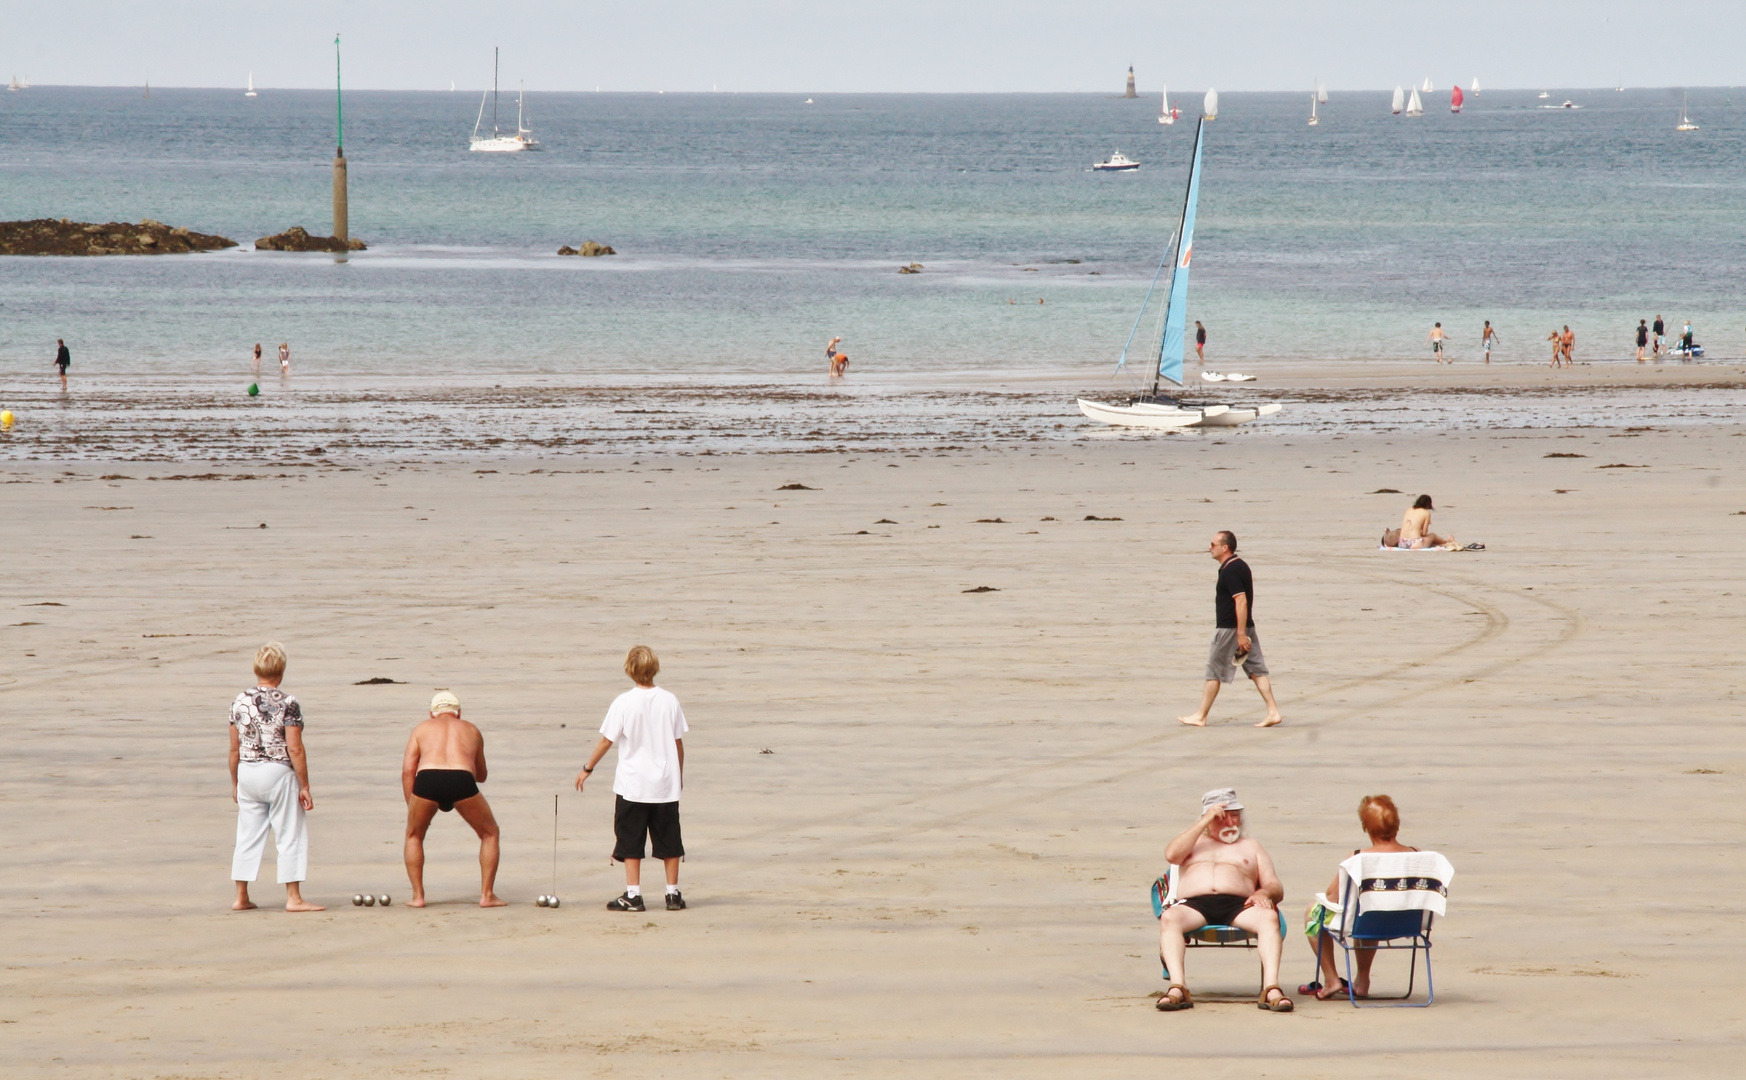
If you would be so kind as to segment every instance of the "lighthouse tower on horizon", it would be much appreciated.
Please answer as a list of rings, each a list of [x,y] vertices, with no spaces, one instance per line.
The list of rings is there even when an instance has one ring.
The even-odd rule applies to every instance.
[[[1134,70],[1131,64],[1128,70],[1124,98],[1137,98]]]

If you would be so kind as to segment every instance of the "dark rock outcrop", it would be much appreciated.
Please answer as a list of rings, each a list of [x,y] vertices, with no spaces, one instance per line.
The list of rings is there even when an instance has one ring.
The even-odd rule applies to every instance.
[[[353,238],[348,241],[329,236],[312,236],[301,226],[294,226],[282,233],[258,239],[254,245],[256,250],[299,252],[321,252],[340,253],[366,250],[366,245],[359,239]]]
[[[113,222],[99,224],[72,221],[64,218],[0,222],[0,255],[135,255],[184,253],[224,249],[237,246],[236,242],[221,236],[193,232],[185,228],[173,228],[148,218],[136,224]]]
[[[611,246],[600,244],[591,240],[583,243],[580,249],[575,248],[565,245],[558,250],[557,254],[563,256],[569,255],[591,257],[618,254]]]

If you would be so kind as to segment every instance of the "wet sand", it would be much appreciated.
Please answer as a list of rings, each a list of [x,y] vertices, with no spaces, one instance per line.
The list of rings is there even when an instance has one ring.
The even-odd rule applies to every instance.
[[[0,794],[0,1068],[12,1077],[447,1076],[1129,1076],[1175,1065],[1208,1077],[1732,1075],[1741,1051],[1742,746],[1746,424],[1733,423],[1478,431],[1232,432],[1173,437],[989,442],[990,449],[700,456],[658,453],[318,466],[12,461],[0,469],[0,546],[7,570],[0,687],[8,779]],[[1289,1017],[1223,1003],[1165,1016],[1146,887],[1206,788],[1235,785],[1283,875],[1292,919],[1360,838],[1353,810],[1364,793],[1390,792],[1403,808],[1405,843],[1444,851],[1458,869],[1436,950],[1436,1006],[1376,1012],[1303,1000]],[[684,913],[611,914],[610,793],[568,790],[635,641],[652,644],[689,715]],[[224,713],[266,637],[289,646],[288,688],[305,703],[315,796],[309,895],[326,914],[231,913]],[[504,827],[503,911],[477,910],[475,842],[451,814],[432,829],[428,910],[401,907],[399,757],[434,687],[452,687],[487,735],[490,798]],[[1195,701],[1213,612],[1209,533],[1234,528],[1257,575],[1257,617],[1287,724],[1259,732],[1260,699],[1245,685],[1225,690],[1205,731],[1174,723]],[[1374,540],[1420,490],[1437,496],[1436,528],[1489,546],[1475,554],[1378,553]],[[1254,992],[1251,956],[1191,954],[1188,976],[1199,995]],[[558,911],[531,903],[551,887],[552,795],[560,795]],[[1301,938],[1288,942],[1287,982],[1311,975]],[[397,897],[389,910],[350,907],[363,888]],[[255,897],[283,900],[268,862]]]

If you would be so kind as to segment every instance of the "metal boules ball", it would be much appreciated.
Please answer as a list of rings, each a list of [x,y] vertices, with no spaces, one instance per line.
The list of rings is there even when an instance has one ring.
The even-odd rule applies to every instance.
[[[540,894],[536,899],[536,906],[543,908],[547,906],[549,898],[544,894]]]
[[[391,898],[389,894],[382,894],[377,898],[377,902],[384,907],[389,906],[391,902]]]
[[[364,906],[369,907],[374,906],[375,902],[375,898],[373,895],[365,894],[362,899]]]
[[[355,906],[362,906],[364,903],[364,896],[361,894],[355,894],[352,899],[352,904]]]
[[[560,906],[560,900],[555,894],[548,897],[547,907],[556,909]]]

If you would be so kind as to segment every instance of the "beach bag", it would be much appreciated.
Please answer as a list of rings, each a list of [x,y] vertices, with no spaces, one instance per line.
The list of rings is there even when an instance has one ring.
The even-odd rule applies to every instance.
[[[1382,537],[1381,546],[1388,548],[1392,548],[1398,545],[1401,530],[1397,528],[1386,530]]]

